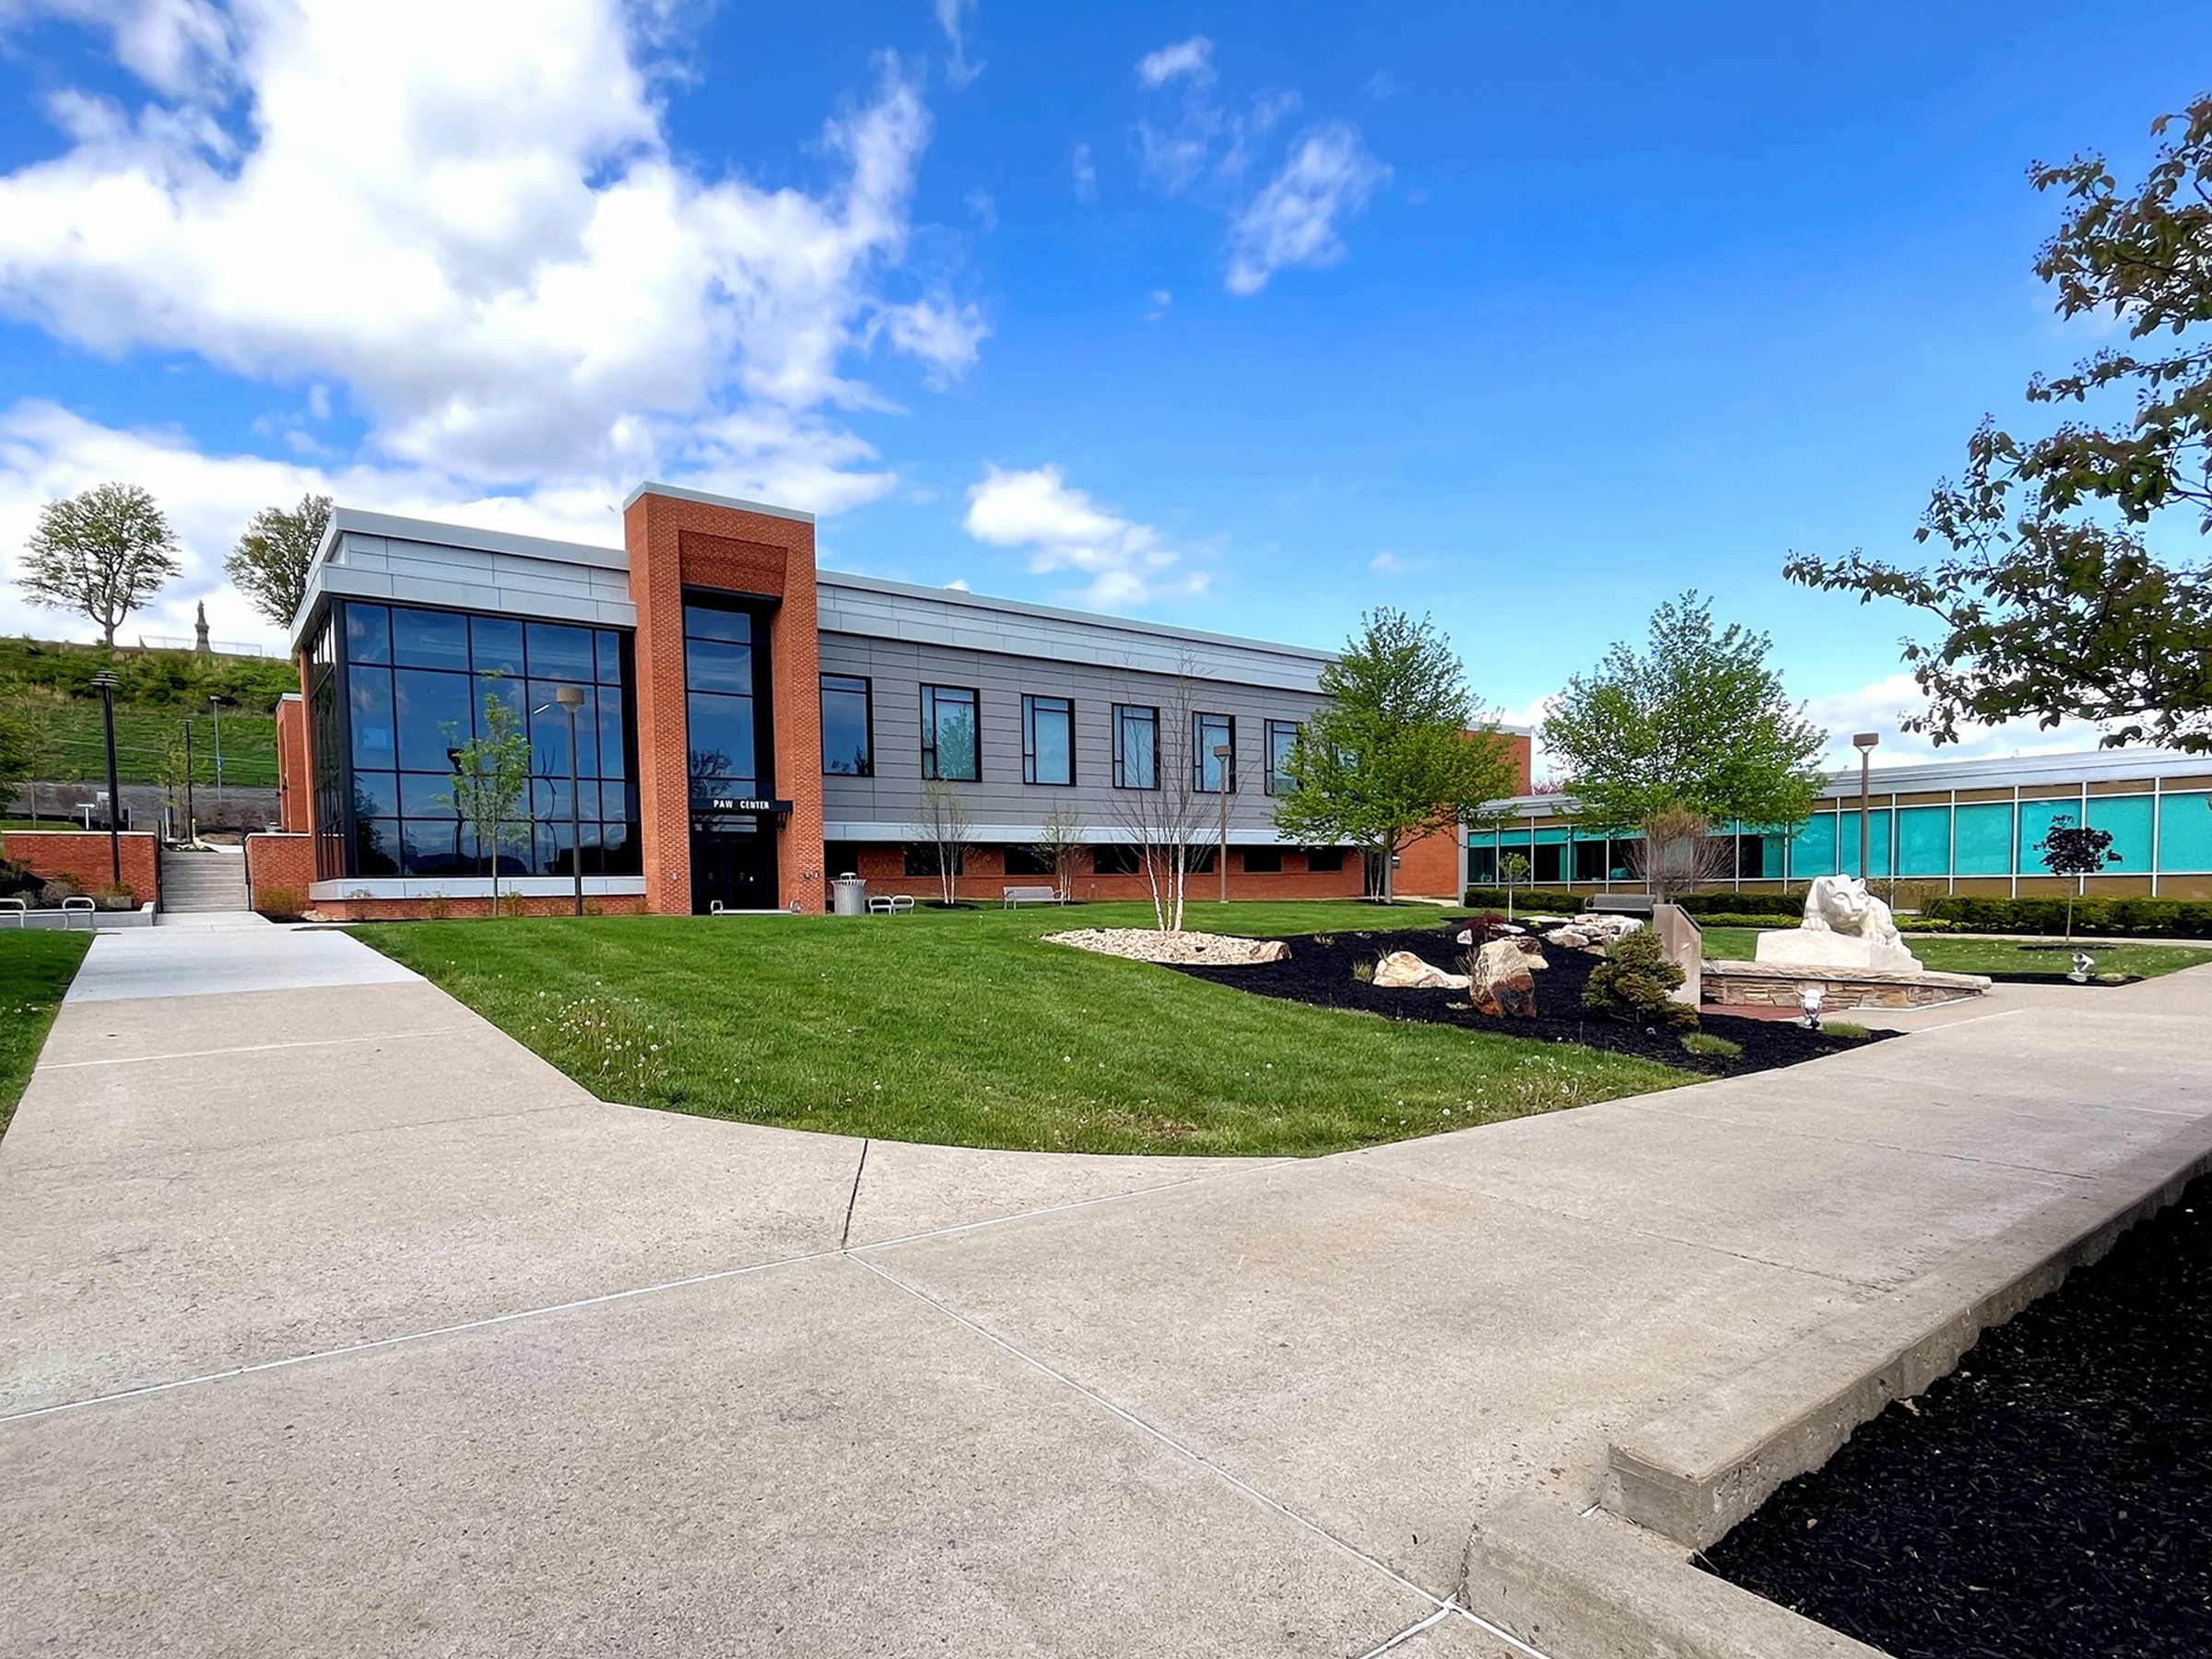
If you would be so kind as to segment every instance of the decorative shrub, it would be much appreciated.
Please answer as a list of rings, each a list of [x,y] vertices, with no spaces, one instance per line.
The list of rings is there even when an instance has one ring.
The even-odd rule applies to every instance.
[[[2212,900],[2188,900],[2136,897],[2078,899],[2072,909],[2075,932],[2093,935],[2212,937]],[[1924,913],[1969,932],[2061,935],[2065,929],[2066,901],[2063,897],[2008,899],[1951,895],[1929,899]]]
[[[45,881],[39,893],[39,908],[59,908],[65,899],[80,896],[83,890],[81,885],[75,877],[62,873]]]
[[[1685,982],[1685,972],[1667,959],[1656,935],[1646,929],[1623,935],[1611,946],[1605,959],[1593,970],[1582,998],[1585,1006],[1608,1018],[1625,1022],[1676,1028],[1695,1028],[1699,1022],[1696,1009],[1670,997]]]
[[[1571,914],[1581,912],[1584,901],[1572,894],[1535,888],[1515,888],[1512,895],[1512,903],[1516,911]],[[1465,891],[1465,901],[1471,908],[1504,910],[1509,899],[1505,889],[1494,887],[1471,887]]]
[[[135,891],[129,884],[110,882],[100,887],[94,894],[98,907],[104,910],[120,911],[135,908],[136,903]]]
[[[299,889],[288,887],[270,887],[263,889],[260,912],[273,919],[286,921],[298,920],[305,908],[305,897]]]

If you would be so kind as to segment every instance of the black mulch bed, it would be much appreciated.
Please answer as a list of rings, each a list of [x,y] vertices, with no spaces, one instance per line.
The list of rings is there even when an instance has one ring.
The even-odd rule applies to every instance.
[[[1704,1563],[1717,1574],[1903,1659],[2071,1659],[2212,1654],[2212,1177],[2192,1183],[2177,1206],[2124,1236],[2111,1254],[1978,1342],[1958,1371],[1863,1427],[1823,1469],[1789,1483],[1710,1551]]]
[[[1410,950],[1439,969],[1457,972],[1467,951],[1453,941],[1466,924],[1463,920],[1442,927],[1407,931],[1310,935],[1288,939],[1292,954],[1287,961],[1236,967],[1177,965],[1184,973],[1252,992],[1318,1006],[1358,1010],[1392,1018],[1591,1047],[1642,1057],[1695,1072],[1723,1076],[1761,1071],[1859,1047],[1871,1039],[1843,1039],[1807,1030],[1800,1024],[1702,1012],[1700,1029],[1742,1046],[1739,1056],[1705,1055],[1685,1052],[1678,1030],[1629,1024],[1589,1014],[1582,1006],[1583,992],[1599,959],[1594,954],[1551,946],[1545,949],[1548,968],[1535,974],[1539,1019],[1533,1021],[1490,1018],[1472,1010],[1465,992],[1379,988],[1355,978],[1354,968],[1396,950]]]

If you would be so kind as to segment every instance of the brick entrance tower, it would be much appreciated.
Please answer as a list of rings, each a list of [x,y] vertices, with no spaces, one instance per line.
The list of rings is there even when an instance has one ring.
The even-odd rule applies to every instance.
[[[630,592],[637,614],[635,642],[641,849],[649,910],[660,913],[688,913],[692,907],[683,601],[687,588],[768,599],[774,794],[792,806],[776,829],[777,881],[782,907],[822,908],[823,819],[814,521],[812,515],[649,483],[633,490],[623,510]]]

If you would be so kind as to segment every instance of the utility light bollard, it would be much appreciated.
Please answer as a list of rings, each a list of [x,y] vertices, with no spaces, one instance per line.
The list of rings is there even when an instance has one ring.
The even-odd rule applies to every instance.
[[[108,821],[111,844],[112,883],[119,888],[122,883],[119,831],[120,793],[112,700],[112,693],[118,683],[118,677],[112,669],[95,673],[92,683],[100,688],[103,706],[103,722],[109,784]]]

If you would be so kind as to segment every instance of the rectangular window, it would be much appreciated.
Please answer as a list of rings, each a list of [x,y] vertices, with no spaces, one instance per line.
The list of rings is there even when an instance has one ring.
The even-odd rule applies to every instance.
[[[1578,837],[1573,845],[1573,879],[1578,882],[1604,882],[1608,872],[1607,852],[1608,842],[1603,838],[1584,839]]]
[[[451,669],[466,673],[469,668],[468,619],[464,615],[400,607],[392,611],[394,661],[402,667]]]
[[[1951,850],[1950,846],[1951,813],[1948,806],[1902,807],[1899,813],[1899,873],[1905,877],[1945,877],[1950,873]]]
[[[1075,782],[1074,759],[1073,703],[1069,699],[1026,695],[1022,699],[1024,782],[1031,784],[1070,785]]]
[[[873,775],[872,753],[871,686],[868,678],[825,674],[820,676],[822,770],[825,775],[868,777]]]
[[[904,849],[904,873],[908,877],[940,877],[940,849],[935,845],[926,843],[909,843]],[[964,867],[966,848],[955,848],[953,875],[957,877],[965,873]]]
[[[1953,873],[1958,876],[2010,875],[2012,866],[2014,809],[2010,803],[1974,803],[1959,805],[1954,812],[1953,833],[1956,850]],[[1819,874],[1823,871],[1805,871],[1793,863],[1792,875]]]
[[[1234,718],[1226,714],[1199,713],[1193,715],[1194,785],[1198,793],[1235,792]]]
[[[980,746],[978,733],[978,692],[972,688],[924,685],[922,688],[922,769],[924,779],[973,782],[980,779]]]
[[[1344,860],[1344,849],[1332,847],[1308,849],[1307,863],[1309,871],[1333,873],[1342,871]]]
[[[1159,712],[1156,707],[1114,704],[1112,711],[1113,749],[1113,785],[1124,789],[1154,789],[1159,787]]]
[[[1531,880],[1537,883],[1558,883],[1564,880],[1563,866],[1565,849],[1561,843],[1537,844],[1533,850]]]
[[[2212,870],[2212,794],[2179,792],[2166,794],[2159,803],[2159,865],[2165,872],[2195,872]]]
[[[1265,723],[1266,763],[1265,793],[1271,796],[1288,794],[1291,789],[1290,764],[1300,728],[1296,723],[1270,720]]]
[[[1470,885],[1482,886],[1493,885],[1497,877],[1498,851],[1494,844],[1470,846],[1468,856],[1468,877]],[[1309,853],[1309,869],[1318,869]]]
[[[1279,874],[1283,867],[1281,848],[1277,847],[1249,847],[1242,850],[1241,855],[1243,871],[1247,874]]]
[[[1124,843],[1093,845],[1090,851],[1094,873],[1100,875],[1135,875],[1141,873],[1140,851],[1136,846]]]
[[[1057,874],[1053,860],[1033,844],[1013,843],[1004,847],[1005,872],[1007,877],[1052,877]]]

